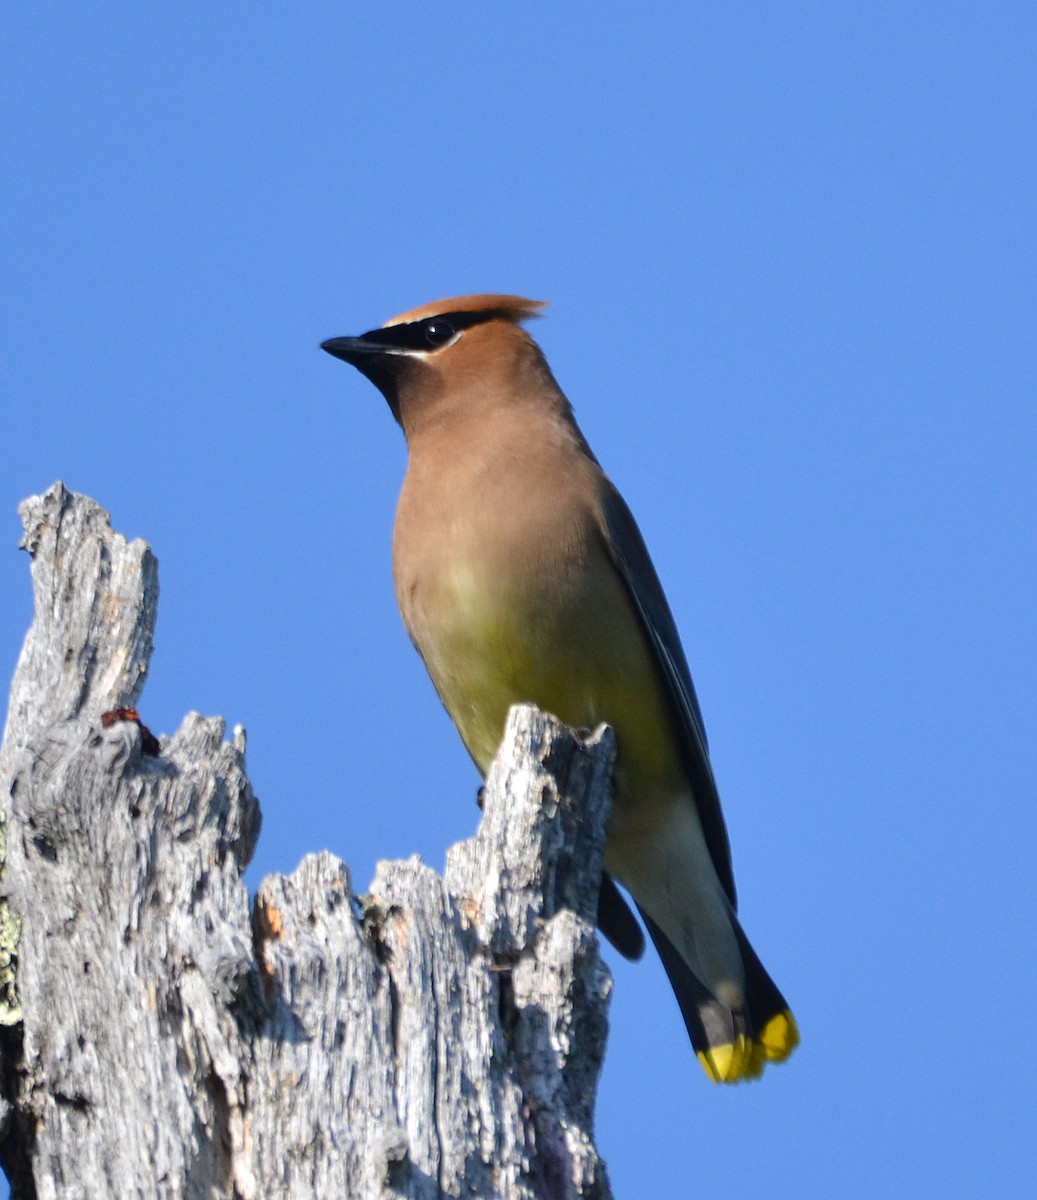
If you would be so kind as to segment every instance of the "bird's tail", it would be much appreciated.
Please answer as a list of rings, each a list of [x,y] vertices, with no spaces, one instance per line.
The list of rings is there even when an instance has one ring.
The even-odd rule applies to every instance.
[[[695,975],[659,926],[641,909],[641,913],[662,961],[674,991],[694,1049],[703,1069],[713,1082],[734,1083],[759,1077],[768,1062],[781,1062],[788,1058],[799,1043],[798,1029],[790,1008],[757,956],[733,913],[731,919],[743,962],[745,975],[745,1003],[742,1008],[732,1009],[711,993]]]

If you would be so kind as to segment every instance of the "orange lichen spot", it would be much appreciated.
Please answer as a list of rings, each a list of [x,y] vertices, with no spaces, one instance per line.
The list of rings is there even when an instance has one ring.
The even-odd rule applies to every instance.
[[[108,729],[119,723],[127,722],[136,724],[141,732],[141,751],[143,755],[157,758],[160,754],[160,742],[142,722],[137,708],[121,707],[102,712],[101,717],[102,728]]]

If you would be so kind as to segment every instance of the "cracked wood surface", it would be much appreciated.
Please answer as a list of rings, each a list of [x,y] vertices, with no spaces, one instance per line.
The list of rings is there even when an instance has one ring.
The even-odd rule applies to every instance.
[[[226,740],[224,721],[191,713],[153,756],[132,720],[102,726],[103,711],[138,706],[151,654],[158,593],[157,564],[147,545],[114,534],[103,508],[59,485],[20,506],[34,582],[35,616],[16,670],[0,762],[0,805],[7,838],[0,895],[0,1158],[16,1199],[78,1197],[331,1197],[384,1198],[493,1197],[522,1200],[610,1196],[605,1169],[593,1145],[593,1106],[605,1042],[610,976],[600,959],[594,926],[614,743],[608,730],[584,740],[531,707],[515,708],[489,780],[478,835],[450,849],[443,877],[417,860],[381,863],[369,890],[358,898],[347,865],[327,852],[307,856],[293,874],[266,877],[252,899],[241,879],[259,837],[260,809],[246,775],[244,730]]]

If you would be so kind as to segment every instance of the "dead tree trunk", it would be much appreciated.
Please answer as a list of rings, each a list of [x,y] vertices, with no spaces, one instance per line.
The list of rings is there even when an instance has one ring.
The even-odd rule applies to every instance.
[[[107,512],[59,484],[21,507],[34,584],[36,614],[17,669],[0,760],[0,802],[6,838],[0,918],[0,1157],[16,1200],[35,1198],[225,1197],[608,1198],[607,1174],[592,1142],[593,1104],[605,1041],[610,976],[600,960],[593,925],[609,801],[611,734],[583,741],[530,707],[515,710],[487,788],[478,836],[451,849],[444,878],[417,861],[382,863],[366,896],[356,896],[347,866],[327,852],[308,856],[292,875],[267,877],[252,900],[241,879],[259,835],[260,811],[246,776],[244,731],[224,740],[224,721],[190,714],[172,737],[153,743],[131,718],[104,725],[102,712],[137,706],[148,667],[157,605],[157,564],[147,546],[112,533]]]

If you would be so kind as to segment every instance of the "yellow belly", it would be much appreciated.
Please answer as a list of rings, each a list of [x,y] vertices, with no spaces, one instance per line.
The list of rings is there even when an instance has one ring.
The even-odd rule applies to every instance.
[[[653,821],[659,804],[668,803],[682,790],[683,772],[660,674],[637,615],[620,578],[610,563],[598,563],[598,571],[580,560],[550,574],[551,586],[518,573],[476,571],[456,562],[430,609],[436,619],[425,618],[412,632],[440,695],[477,766],[485,775],[499,746],[508,709],[517,702],[532,702],[572,726],[589,728],[608,721],[617,734],[616,801],[611,835],[636,832],[635,826]]]

